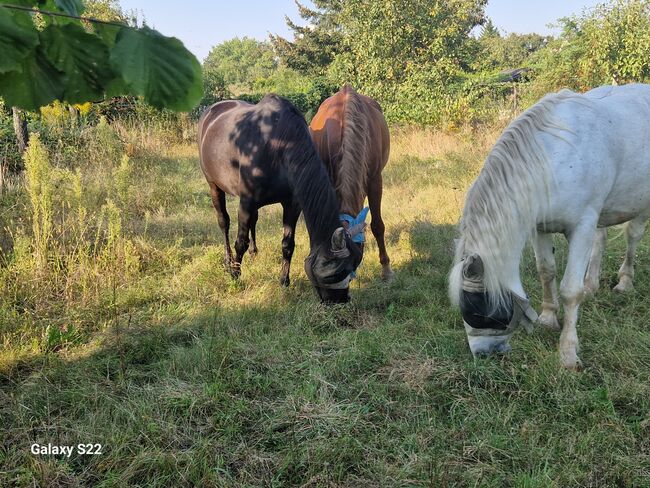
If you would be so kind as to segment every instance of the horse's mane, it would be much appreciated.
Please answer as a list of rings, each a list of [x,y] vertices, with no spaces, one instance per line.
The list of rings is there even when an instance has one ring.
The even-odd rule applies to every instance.
[[[303,116],[291,102],[275,95],[268,95],[259,103],[273,103],[278,117],[274,125],[269,142],[271,154],[278,159],[274,164],[285,164],[293,191],[301,206],[312,244],[329,241],[335,229],[341,225],[338,218],[339,204],[325,167],[315,148],[306,122]]]
[[[492,307],[506,305],[509,299],[506,286],[512,271],[512,254],[521,251],[522,236],[526,239],[530,238],[536,230],[536,223],[544,218],[544,213],[548,207],[548,198],[552,176],[546,153],[539,139],[540,132],[562,137],[561,132],[569,130],[554,119],[553,110],[556,105],[568,99],[584,102],[584,97],[569,90],[563,90],[546,96],[512,122],[502,134],[490,152],[478,177],[469,190],[460,224],[460,238],[457,242],[454,265],[450,274],[449,292],[452,303],[458,305],[462,288],[462,258],[469,254],[478,254],[485,265],[483,283]],[[542,198],[530,198],[542,191]]]
[[[371,144],[365,102],[350,85],[346,84],[342,90],[346,98],[343,120],[343,131],[341,139],[340,157],[336,169],[336,190],[339,197],[342,210],[350,212],[355,208],[359,201],[363,202],[365,195],[369,158],[368,152]]]

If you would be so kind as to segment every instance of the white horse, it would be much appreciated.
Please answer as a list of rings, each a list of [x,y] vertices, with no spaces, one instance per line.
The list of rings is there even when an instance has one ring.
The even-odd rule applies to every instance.
[[[555,289],[555,265],[551,232],[562,232],[570,242],[566,269],[560,285],[560,295],[564,308],[564,318],[559,347],[560,359],[565,367],[575,369],[580,367],[576,326],[579,306],[585,295],[584,281],[597,229],[637,219],[647,219],[650,206],[650,86],[637,84],[613,87],[601,87],[581,95],[567,90],[548,95],[510,124],[491,151],[480,174],[468,192],[460,225],[460,237],[457,244],[455,262],[450,274],[450,299],[461,308],[471,350],[475,355],[509,350],[509,339],[520,323],[530,328],[537,317],[526,297],[519,274],[521,255],[527,239],[532,238],[545,298],[539,319],[542,324],[555,326],[558,298]]]

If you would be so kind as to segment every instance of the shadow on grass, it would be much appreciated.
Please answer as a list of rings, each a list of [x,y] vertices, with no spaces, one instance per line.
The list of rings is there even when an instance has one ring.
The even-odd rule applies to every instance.
[[[586,486],[595,478],[605,486],[642,486],[650,432],[645,418],[650,410],[648,373],[642,369],[643,351],[633,356],[628,353],[649,341],[631,334],[628,326],[618,330],[600,327],[601,341],[619,345],[611,352],[609,366],[575,375],[559,370],[548,333],[535,340],[525,339],[524,350],[504,359],[473,361],[468,353],[457,313],[448,306],[445,289],[455,228],[416,221],[400,230],[410,243],[412,256],[396,268],[396,281],[384,285],[378,278],[353,292],[353,305],[330,309],[320,306],[302,272],[291,288],[274,294],[266,303],[237,306],[236,296],[222,307],[206,304],[188,311],[158,309],[156,316],[142,313],[129,322],[124,314],[88,347],[45,354],[9,365],[0,383],[3,437],[0,441],[0,486],[52,486],[403,486],[416,484],[438,486],[473,486],[480,476],[487,486]],[[47,457],[29,454],[29,445],[50,443],[61,445],[95,442],[105,445],[102,456]]]

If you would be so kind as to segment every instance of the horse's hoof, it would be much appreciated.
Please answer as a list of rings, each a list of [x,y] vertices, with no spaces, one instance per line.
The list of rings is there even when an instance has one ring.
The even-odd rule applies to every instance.
[[[585,284],[584,289],[584,293],[586,297],[595,295],[599,289],[599,284],[597,283],[588,283],[590,284]]]
[[[570,347],[570,346],[565,349],[560,348],[560,360],[565,368],[571,371],[580,371],[582,368],[582,362],[578,356],[578,343],[574,347]]]
[[[387,282],[391,281],[395,278],[395,274],[390,268],[387,270],[383,270],[381,276],[382,280]]]
[[[538,321],[539,325],[545,328],[556,331],[562,330],[561,329],[555,313],[547,310],[545,310],[538,316]]]
[[[621,280],[613,289],[614,292],[621,293],[626,293],[631,292],[634,290],[634,286],[630,283],[627,282],[623,280]]]
[[[563,366],[567,369],[571,371],[578,372],[582,370],[583,366],[582,362],[577,355],[575,351],[564,352],[560,351],[560,359]]]
[[[287,275],[286,277],[281,277],[280,282],[281,286],[286,287],[288,287],[290,284],[290,279]]]

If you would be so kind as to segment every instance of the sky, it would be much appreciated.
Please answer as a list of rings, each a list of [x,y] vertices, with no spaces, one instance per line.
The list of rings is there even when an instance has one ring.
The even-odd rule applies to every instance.
[[[228,39],[247,36],[262,40],[267,39],[269,33],[279,34],[285,37],[291,37],[291,33],[285,24],[285,14],[294,20],[300,20],[294,0],[185,0],[181,1],[139,0],[119,0],[124,11],[136,11],[139,19],[145,19],[148,25],[158,30],[164,35],[177,37],[202,61],[213,46]],[[558,29],[549,28],[548,24],[555,23],[558,18],[582,13],[585,8],[591,8],[605,0],[489,0],[486,9],[486,13],[503,33],[521,33],[558,34]],[[308,0],[304,0],[303,4],[312,5]]]

